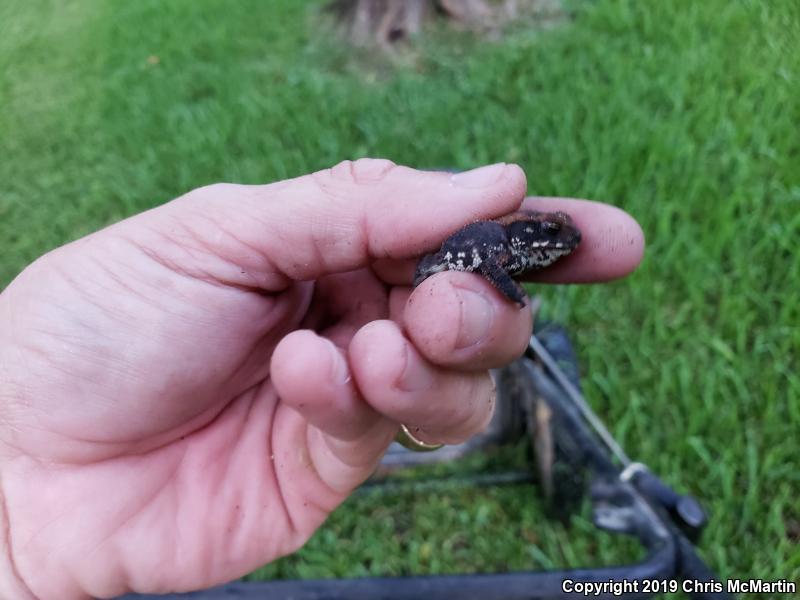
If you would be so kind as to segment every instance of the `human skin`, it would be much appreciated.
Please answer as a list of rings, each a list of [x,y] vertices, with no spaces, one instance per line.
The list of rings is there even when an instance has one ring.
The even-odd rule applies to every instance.
[[[50,252],[25,269],[0,297],[0,598],[72,599],[115,596],[130,591],[154,593],[200,589],[232,579],[299,548],[355,487],[368,477],[402,422],[412,426],[426,442],[458,443],[482,429],[491,417],[493,390],[487,369],[508,363],[522,353],[531,331],[531,313],[504,299],[481,276],[445,271],[410,289],[416,256],[435,250],[449,234],[471,221],[499,217],[520,208],[526,189],[524,173],[515,165],[495,165],[457,175],[412,170],[380,159],[364,159],[291,180],[260,186],[221,184],[203,188]],[[525,208],[568,211],[584,235],[578,251],[538,277],[544,282],[608,281],[633,271],[643,254],[643,235],[633,218],[610,206],[580,200],[528,198]]]

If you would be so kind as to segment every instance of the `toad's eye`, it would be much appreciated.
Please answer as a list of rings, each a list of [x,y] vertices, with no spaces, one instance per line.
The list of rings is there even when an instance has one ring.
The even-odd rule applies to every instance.
[[[545,233],[555,234],[559,232],[562,228],[562,224],[558,222],[552,221],[544,221],[542,224],[542,228]]]

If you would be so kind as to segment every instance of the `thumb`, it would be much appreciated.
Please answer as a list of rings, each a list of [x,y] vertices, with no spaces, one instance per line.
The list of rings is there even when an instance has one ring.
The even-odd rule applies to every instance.
[[[382,159],[362,159],[344,162],[313,174],[267,185],[244,185],[218,184],[196,190],[163,207],[180,223],[182,232],[187,232],[228,266],[218,279],[252,286],[255,279],[259,288],[276,290],[285,287],[290,281],[311,280],[326,274],[354,270],[380,258],[408,258],[433,249],[450,233],[469,222],[497,217],[516,210],[525,196],[526,183],[523,171],[517,165],[500,163],[456,174],[410,169]]]

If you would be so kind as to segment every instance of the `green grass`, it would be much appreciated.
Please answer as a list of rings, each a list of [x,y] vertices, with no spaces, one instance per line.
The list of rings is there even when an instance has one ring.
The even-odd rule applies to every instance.
[[[293,176],[359,156],[383,156],[410,165],[466,167],[494,161],[517,161],[528,171],[530,193],[596,198],[622,206],[642,223],[649,242],[644,265],[632,278],[610,285],[547,289],[548,314],[568,323],[580,351],[587,394],[629,453],[706,502],[712,516],[702,553],[724,577],[800,578],[800,470],[797,463],[800,428],[800,258],[800,6],[793,0],[621,1],[578,2],[569,20],[546,32],[520,26],[499,42],[477,44],[464,35],[442,34],[390,69],[369,62],[367,75],[359,75],[345,52],[318,35],[316,9],[300,2],[96,1],[58,2],[6,0],[0,7],[0,286],[43,251],[213,181],[263,182]],[[465,490],[393,498],[360,497],[349,501],[299,554],[265,568],[263,575],[316,577],[572,566],[631,558],[630,544],[595,532],[580,518],[569,530],[545,520],[527,488],[487,491]]]

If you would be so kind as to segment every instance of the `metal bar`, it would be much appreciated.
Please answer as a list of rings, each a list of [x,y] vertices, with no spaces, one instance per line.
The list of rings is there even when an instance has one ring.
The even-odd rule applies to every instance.
[[[583,416],[613,455],[626,467],[632,462],[619,444],[615,441],[611,434],[590,407],[581,393],[569,379],[546,348],[535,336],[531,336],[529,348],[542,362],[577,407]]]
[[[309,600],[408,600],[422,598],[427,600],[561,600],[576,598],[575,592],[567,592],[564,586],[566,581],[581,582],[633,581],[656,580],[669,577],[674,573],[675,565],[674,560],[675,548],[671,540],[639,564],[593,569],[581,569],[557,571],[486,574],[318,580],[297,580],[261,582],[239,582],[205,591],[184,594],[156,595],[128,595],[117,600],[240,600],[273,599]],[[642,593],[641,583],[637,593],[624,594],[625,599],[648,598],[653,595]],[[610,591],[593,597],[609,600],[620,596]]]

